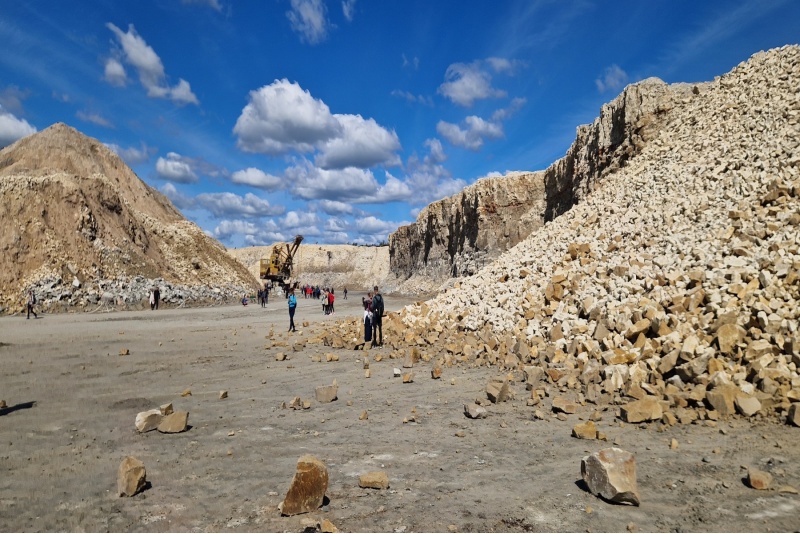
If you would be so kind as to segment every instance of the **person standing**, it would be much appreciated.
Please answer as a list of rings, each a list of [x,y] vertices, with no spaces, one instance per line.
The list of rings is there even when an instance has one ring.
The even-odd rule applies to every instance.
[[[373,331],[372,342],[372,346],[383,346],[382,337],[382,318],[384,311],[384,303],[383,298],[379,290],[378,286],[374,286],[374,294],[373,294],[371,306],[373,314],[372,321]]]
[[[155,307],[155,297],[154,293],[155,289],[151,288],[149,298],[149,302],[151,309],[151,311],[153,311]]]
[[[295,332],[296,330],[294,322],[294,318],[297,302],[296,298],[294,294],[294,290],[289,290],[288,303],[290,323],[289,328],[289,332]]]
[[[32,312],[36,320],[38,317],[34,310],[34,306],[36,303],[36,298],[32,290],[29,290],[27,297],[27,314],[26,319],[30,319],[30,315]]]
[[[156,286],[154,290],[154,294],[155,308],[157,311],[159,308],[160,294],[160,290],[158,286]]]
[[[347,289],[348,288],[344,287],[343,292],[343,296],[344,300],[347,300]]]
[[[333,315],[335,313],[334,300],[335,302],[334,290],[332,287],[328,295],[329,305],[329,314]]]

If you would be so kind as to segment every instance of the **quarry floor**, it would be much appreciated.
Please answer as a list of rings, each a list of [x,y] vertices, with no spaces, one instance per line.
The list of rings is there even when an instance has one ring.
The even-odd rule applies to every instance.
[[[579,440],[570,436],[572,427],[599,407],[589,405],[563,422],[551,416],[548,397],[537,407],[526,407],[524,385],[514,384],[518,399],[488,407],[489,418],[473,421],[463,416],[463,404],[485,396],[485,385],[498,369],[445,368],[441,380],[430,379],[430,363],[415,364],[413,384],[392,376],[403,361],[388,359],[389,349],[369,350],[371,378],[364,377],[364,352],[310,345],[298,352],[277,345],[265,350],[270,329],[275,329],[273,344],[309,338],[340,318],[360,316],[360,298],[338,299],[336,316],[322,316],[319,302],[300,299],[296,321],[311,323],[296,334],[287,334],[288,316],[283,299],[272,299],[266,310],[254,305],[154,311],[45,315],[34,321],[20,316],[0,318],[0,396],[9,406],[0,410],[0,531],[302,531],[304,518],[329,519],[342,531],[410,532],[415,531],[797,531],[800,527],[800,495],[773,490],[757,491],[742,483],[749,465],[772,472],[775,488],[800,485],[800,428],[735,419],[709,426],[620,425],[609,408],[598,426],[609,442]],[[641,506],[613,505],[587,493],[580,482],[580,458],[613,443],[636,454]],[[298,457],[312,453],[327,465],[330,478],[326,505],[314,513],[282,518],[278,509],[294,473]],[[190,413],[190,429],[182,434],[136,433],[135,414],[169,402]],[[130,499],[116,496],[117,467],[130,454],[145,463],[149,488]],[[385,470],[392,484],[388,490],[361,490],[356,482],[360,473]],[[335,381],[339,384],[338,400],[325,405],[314,401],[314,388]],[[296,396],[313,401],[310,410],[281,409]],[[386,308],[395,311],[412,300],[389,295]],[[328,352],[338,354],[339,362],[325,362]],[[275,361],[277,351],[289,354],[288,361]],[[537,408],[547,416],[542,421],[532,417]],[[678,439],[678,449],[669,449],[670,438]]]

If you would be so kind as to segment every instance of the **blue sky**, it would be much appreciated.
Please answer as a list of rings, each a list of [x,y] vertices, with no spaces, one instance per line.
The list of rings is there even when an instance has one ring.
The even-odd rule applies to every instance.
[[[400,225],[410,223],[424,205],[454,193],[483,176],[542,169],[566,153],[578,125],[594,120],[602,104],[614,98],[625,85],[654,75],[670,83],[712,80],[759,51],[800,41],[800,2],[793,0],[727,1],[622,1],[334,0],[95,0],[0,0],[0,146],[61,121],[115,149],[144,181],[166,194],[184,214],[229,247],[266,244],[304,234],[308,243],[379,243]]]

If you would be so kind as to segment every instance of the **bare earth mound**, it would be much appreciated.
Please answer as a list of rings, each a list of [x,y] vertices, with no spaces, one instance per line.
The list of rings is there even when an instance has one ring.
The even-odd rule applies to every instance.
[[[96,302],[112,281],[122,278],[162,279],[168,283],[188,286],[253,287],[256,281],[240,264],[229,257],[222,246],[181,215],[164,196],[141,181],[119,157],[102,144],[63,124],[56,125],[21,140],[0,151],[0,217],[8,222],[0,232],[0,307],[16,306],[26,289],[35,287],[42,305],[85,306],[92,302],[91,290]]]

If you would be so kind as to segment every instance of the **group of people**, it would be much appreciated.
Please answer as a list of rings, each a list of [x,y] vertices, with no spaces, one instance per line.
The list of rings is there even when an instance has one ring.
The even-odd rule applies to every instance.
[[[304,285],[299,288],[300,292],[304,298],[309,299],[313,298],[318,299],[324,298],[324,294],[327,292],[329,293],[333,293],[333,288],[322,287],[318,286]],[[343,290],[343,296],[346,301],[347,298],[347,290],[346,286]]]
[[[272,289],[272,284],[268,284],[263,288],[259,290],[257,296],[259,302],[262,308],[268,304],[269,298],[269,294]]]
[[[371,347],[383,346],[382,320],[385,310],[385,303],[382,295],[379,290],[378,286],[374,286],[373,291],[368,293],[367,297],[361,298],[364,309],[363,321],[364,325],[364,342],[371,342]],[[297,298],[293,289],[289,289],[287,301],[289,313],[289,332],[296,332],[294,320],[297,304]],[[334,313],[333,305],[335,298],[333,289],[328,290],[322,289],[320,293],[323,303],[323,313],[328,314]],[[306,291],[309,286],[303,286],[300,290],[306,296]]]

